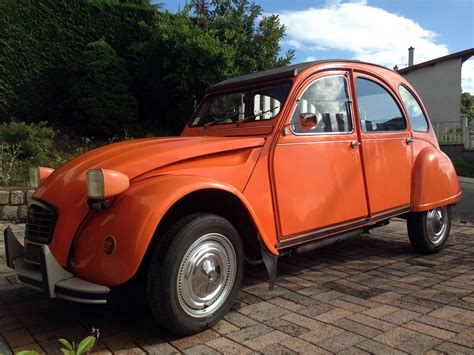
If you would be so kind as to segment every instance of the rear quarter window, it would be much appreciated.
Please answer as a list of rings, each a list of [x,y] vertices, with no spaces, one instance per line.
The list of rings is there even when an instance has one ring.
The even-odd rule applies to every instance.
[[[399,93],[408,115],[409,120],[413,131],[424,132],[428,132],[428,123],[425,115],[419,103],[411,92],[404,86],[400,84],[399,89]]]

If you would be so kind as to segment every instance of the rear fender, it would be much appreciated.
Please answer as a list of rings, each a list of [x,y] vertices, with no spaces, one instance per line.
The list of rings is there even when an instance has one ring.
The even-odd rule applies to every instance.
[[[461,191],[457,175],[450,158],[443,152],[433,147],[429,146],[422,149],[418,154],[415,161],[413,169],[412,190],[411,206],[413,211],[423,211],[442,206],[456,203],[461,197]]]
[[[153,237],[159,223],[168,210],[177,202],[190,193],[204,189],[216,189],[228,192],[236,196],[243,203],[252,219],[259,233],[260,237],[270,251],[277,256],[278,252],[265,235],[253,209],[239,190],[232,186],[219,183],[208,178],[197,176],[187,176],[166,175],[155,178],[145,180],[131,186],[124,194],[119,196],[112,206],[106,211],[96,211],[91,217],[86,226],[80,234],[77,239],[71,263],[73,273],[79,277],[91,282],[109,286],[121,284],[128,280],[136,273]],[[106,257],[103,252],[104,239],[110,235],[114,237],[117,245],[114,254]]]

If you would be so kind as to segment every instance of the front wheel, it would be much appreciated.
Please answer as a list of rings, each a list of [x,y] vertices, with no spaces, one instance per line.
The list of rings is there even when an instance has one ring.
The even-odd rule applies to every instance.
[[[424,254],[431,254],[440,251],[446,243],[449,235],[451,224],[451,213],[450,206],[443,206],[428,211],[413,213],[408,217],[407,223],[408,233],[410,241],[414,249]]]
[[[243,274],[243,247],[239,236],[234,227],[225,219],[219,216],[208,214],[196,214],[184,218],[176,223],[163,237],[164,243],[159,244],[150,264],[147,290],[150,307],[155,317],[161,325],[175,333],[185,335],[195,333],[213,325],[223,317],[231,307],[240,288]]]

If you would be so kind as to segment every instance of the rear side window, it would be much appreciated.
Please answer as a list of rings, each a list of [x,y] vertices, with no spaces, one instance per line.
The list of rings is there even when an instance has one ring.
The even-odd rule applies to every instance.
[[[406,128],[406,122],[400,109],[393,97],[384,87],[370,80],[362,78],[357,78],[356,83],[359,117],[363,132],[375,132],[404,131]]]
[[[428,131],[428,125],[427,120],[420,105],[411,92],[402,85],[399,85],[399,93],[404,105],[408,115],[411,125],[413,131],[426,132]]]

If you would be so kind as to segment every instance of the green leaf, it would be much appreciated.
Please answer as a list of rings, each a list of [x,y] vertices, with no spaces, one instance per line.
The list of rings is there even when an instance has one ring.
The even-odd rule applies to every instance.
[[[38,355],[38,352],[30,350],[23,350],[25,351],[21,351],[15,354],[19,355]]]
[[[74,353],[72,351],[67,349],[62,348],[60,349],[63,354],[66,355],[70,355]]]
[[[57,340],[69,350],[72,351],[73,349],[73,347],[71,343],[67,340],[63,338]]]
[[[77,348],[77,355],[80,355],[85,354],[90,350],[91,350],[95,343],[96,339],[96,338],[92,336],[88,336],[80,342]]]

